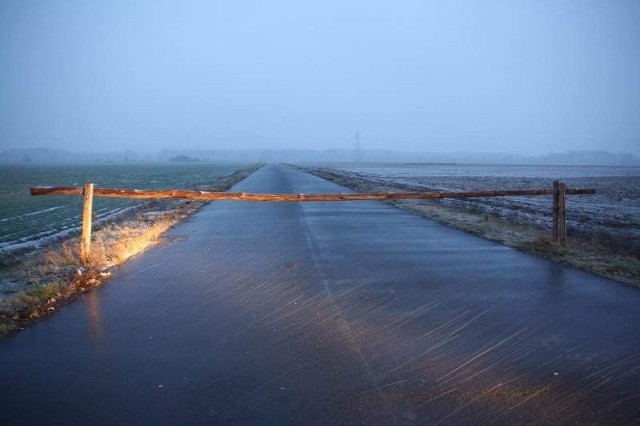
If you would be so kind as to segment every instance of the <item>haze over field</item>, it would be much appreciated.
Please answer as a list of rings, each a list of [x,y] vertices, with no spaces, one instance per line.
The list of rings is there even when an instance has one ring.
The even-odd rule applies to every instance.
[[[551,151],[602,150],[640,154],[640,2],[631,0],[531,1],[301,1],[143,1],[117,0],[100,2],[27,0],[0,2],[0,150],[42,147],[74,151],[265,149],[353,149],[358,143],[363,149],[432,152],[496,152],[539,156]]]

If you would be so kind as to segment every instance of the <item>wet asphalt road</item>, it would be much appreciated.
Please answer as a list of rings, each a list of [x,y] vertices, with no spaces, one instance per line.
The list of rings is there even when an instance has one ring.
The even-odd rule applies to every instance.
[[[0,343],[0,424],[465,424],[630,424],[640,420],[640,290],[533,257],[417,217],[380,202],[254,204],[217,201],[172,231],[167,243],[131,260],[109,283],[63,308],[60,313]],[[268,165],[235,187],[235,191],[312,193],[345,192],[344,188],[283,166]]]

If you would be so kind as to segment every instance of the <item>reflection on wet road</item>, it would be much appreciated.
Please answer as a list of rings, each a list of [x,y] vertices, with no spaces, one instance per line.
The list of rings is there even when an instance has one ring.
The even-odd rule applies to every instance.
[[[208,424],[316,424],[339,423],[394,424],[629,424],[640,418],[640,340],[638,334],[640,295],[638,290],[557,265],[439,225],[378,202],[262,204],[217,201],[174,230],[168,243],[141,255],[117,272],[108,284],[66,307],[61,313],[0,344],[0,377],[5,389],[0,395],[0,424]],[[268,165],[234,188],[239,191],[313,193],[342,192],[346,189],[283,166]]]
[[[99,297],[98,293],[94,291],[86,294],[86,301],[87,313],[89,322],[91,337],[97,341],[101,340],[102,330],[100,315],[100,310]]]

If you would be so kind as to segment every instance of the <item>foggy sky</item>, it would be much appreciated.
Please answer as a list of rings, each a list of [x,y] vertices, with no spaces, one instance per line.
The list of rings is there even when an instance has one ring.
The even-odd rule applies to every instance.
[[[355,133],[360,131],[362,148],[438,152],[472,151],[541,154],[551,151],[604,149],[640,154],[640,2],[633,0],[448,1],[302,0],[165,1],[7,0],[0,1],[0,148],[45,147],[84,151],[178,148],[208,149],[225,148],[354,148]]]

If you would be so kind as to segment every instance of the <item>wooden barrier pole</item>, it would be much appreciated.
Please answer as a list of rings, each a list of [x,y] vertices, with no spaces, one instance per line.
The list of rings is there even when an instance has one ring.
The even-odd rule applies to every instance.
[[[553,194],[552,217],[552,242],[558,242],[558,225],[559,191],[559,181],[553,181],[553,187],[554,191]]]
[[[317,194],[275,194],[216,192],[180,190],[148,190],[101,188],[95,188],[93,196],[100,197],[146,199],[179,198],[206,201],[228,200],[262,202],[313,202],[336,201],[422,199],[468,198],[473,197],[524,196],[553,195],[555,189],[494,190],[453,192],[367,193]],[[32,187],[31,194],[35,196],[46,195],[82,195],[82,188],[66,187]],[[566,194],[595,194],[595,189],[566,189]]]
[[[566,184],[561,182],[559,185],[558,212],[558,232],[559,240],[561,247],[566,247],[567,243],[566,213]]]
[[[81,256],[82,262],[86,264],[89,260],[91,241],[92,217],[92,210],[94,187],[94,183],[86,183],[84,187],[84,200],[83,209],[82,228],[81,251]]]
[[[93,196],[103,197],[149,199],[172,198],[179,198],[205,201],[228,200],[262,202],[308,202],[374,200],[431,199],[483,197],[516,196],[553,195],[552,218],[552,242],[559,242],[562,247],[566,247],[567,239],[566,216],[566,195],[595,194],[595,189],[568,189],[565,184],[554,180],[552,189],[496,190],[452,192],[370,193],[312,194],[279,194],[214,192],[179,190],[146,190],[103,188],[94,188],[93,183],[88,183],[83,187],[30,187],[31,196],[46,195],[84,195],[83,222],[81,252],[83,261],[87,262],[90,250],[91,238],[91,221]]]

